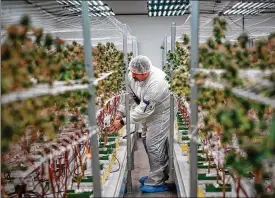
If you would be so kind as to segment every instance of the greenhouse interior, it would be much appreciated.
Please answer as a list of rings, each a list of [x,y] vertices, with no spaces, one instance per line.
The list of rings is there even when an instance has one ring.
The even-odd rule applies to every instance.
[[[207,197],[275,198],[275,0],[123,0],[1,0],[1,198],[75,198],[108,197]]]

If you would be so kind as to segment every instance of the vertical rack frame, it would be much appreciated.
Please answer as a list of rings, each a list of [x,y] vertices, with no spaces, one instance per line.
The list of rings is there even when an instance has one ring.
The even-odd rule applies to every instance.
[[[95,98],[96,96],[95,89],[92,81],[89,85],[89,90],[91,95],[90,99],[88,101],[88,112],[89,122],[91,130],[90,133],[94,133],[92,135],[90,140],[90,144],[92,159],[92,164],[93,186],[93,193],[94,197],[101,197],[101,178],[100,173],[99,154],[98,141],[98,137],[97,133],[92,132],[97,129],[96,128],[97,123],[96,122],[96,107]],[[90,79],[94,79],[94,75],[92,57],[91,45],[90,26],[90,22],[88,6],[88,2],[86,1],[82,1],[82,17],[83,27],[84,49],[84,57],[85,69],[87,74]]]
[[[164,38],[164,58],[163,56],[164,60],[164,66],[166,65],[167,57],[167,35],[165,35]],[[163,68],[166,69],[165,67]]]
[[[126,89],[125,98],[126,120],[126,124],[127,142],[127,193],[132,193],[132,180],[131,173],[132,169],[132,165],[131,146],[132,148],[130,129],[130,111],[129,98],[129,94],[127,94],[131,91],[129,89],[128,70],[128,61],[127,38],[128,36],[127,31],[127,27],[128,26],[124,25],[123,36],[123,48],[124,54],[125,74],[125,85]]]
[[[164,40],[162,43],[161,53],[162,51],[162,69],[164,72],[165,68],[165,55],[164,44]]]
[[[134,139],[134,151],[137,151],[138,149],[137,143],[138,137],[139,124],[135,124],[135,128]],[[135,38],[133,36],[132,41],[132,49],[133,57],[136,57],[137,55],[137,43]],[[134,170],[134,153],[132,156],[132,170]]]
[[[198,68],[198,63],[199,59],[198,54],[199,38],[198,33],[199,35],[199,1],[191,1],[191,17],[192,15],[191,24],[191,71],[190,69],[191,75],[191,83],[190,81],[191,88],[190,99],[191,117],[191,121],[190,130],[189,132],[192,138],[190,138],[190,197],[197,197],[197,187],[198,189],[197,180],[197,145],[196,141],[197,137],[198,107],[196,100],[198,96],[198,89],[197,85],[193,82],[193,80],[195,73],[196,68]]]
[[[174,178],[174,117],[175,119],[174,111],[175,107],[174,106],[175,101],[174,100],[174,95],[171,91],[170,96],[170,124],[169,143],[169,170],[171,178],[171,182],[172,181],[176,180]],[[173,22],[171,26],[171,52],[174,53],[175,51],[176,30],[176,23]],[[171,64],[170,71],[170,76],[171,84],[172,86],[173,73],[173,69]],[[166,41],[167,43],[167,39],[165,39]],[[167,48],[167,45],[166,46]]]

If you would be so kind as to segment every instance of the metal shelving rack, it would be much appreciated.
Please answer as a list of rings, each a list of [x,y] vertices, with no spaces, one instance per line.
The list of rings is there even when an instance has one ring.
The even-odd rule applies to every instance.
[[[199,39],[198,35],[199,33],[199,1],[192,1],[191,4],[191,14],[192,19],[191,26],[191,77],[191,90],[190,97],[191,105],[190,103],[191,113],[191,125],[190,129],[189,134],[195,134],[195,140],[196,138],[197,133],[198,115],[198,106],[196,102],[195,102],[198,96],[198,89],[196,84],[192,84],[192,80],[195,74],[194,69],[198,68],[199,54],[198,55]],[[191,141],[190,146],[191,157],[190,155],[190,197],[197,197],[197,163],[197,144],[192,137]]]
[[[181,156],[181,148],[176,144],[170,146],[170,149],[174,152],[173,156],[174,158],[172,163],[175,168],[176,176],[175,180],[178,185],[178,195],[188,197],[198,197],[198,185],[197,172],[198,174],[197,165],[198,142],[197,139],[198,135],[197,133],[199,121],[198,106],[196,102],[195,102],[198,96],[198,85],[194,81],[194,76],[197,72],[202,71],[207,73],[214,72],[219,75],[225,71],[221,70],[198,69],[199,53],[198,55],[199,43],[199,1],[191,1],[191,25],[190,29],[191,41],[191,63],[190,72],[191,76],[190,83],[191,87],[190,100],[190,105],[187,107],[190,111],[190,127],[189,131],[190,139],[190,155],[189,164],[186,162],[187,158]],[[275,98],[270,98],[264,97],[254,93],[250,87],[246,88],[233,88],[232,91],[235,95],[241,97],[256,101],[257,102],[275,107]],[[266,75],[269,71],[252,70],[246,69],[248,70],[241,70],[240,75],[258,80],[257,82],[265,86],[273,86],[264,81],[262,77]],[[171,43],[171,52],[174,52],[175,43],[178,37],[176,37],[174,24],[172,24],[171,35],[170,39],[168,40],[166,34],[163,43],[163,47],[162,62],[164,67],[166,63],[167,47],[167,42],[170,41]],[[219,83],[208,81],[207,80],[203,86],[222,89],[224,86]],[[174,122],[174,117],[170,117],[172,125]],[[186,180],[189,179],[189,182]]]
[[[94,76],[93,66],[92,61],[91,43],[90,28],[89,7],[87,1],[82,1],[82,13],[83,27],[84,49],[84,57],[85,69],[87,74],[89,78],[93,78]],[[90,145],[92,156],[92,164],[93,186],[93,193],[94,197],[101,197],[101,183],[100,172],[99,155],[98,140],[98,136],[96,132],[95,134],[93,134],[90,141]],[[95,127],[96,129],[96,114],[95,116],[96,108],[95,97],[96,97],[95,93],[95,89],[93,85],[90,84],[89,89],[91,96],[88,102],[88,113],[90,125]]]
[[[198,51],[199,43],[198,39],[199,25],[199,1],[191,1],[191,13],[192,17],[191,34],[191,43],[192,47],[191,56],[191,80],[195,73],[195,69],[198,68]],[[175,149],[174,138],[174,121],[175,117],[174,112],[174,99],[173,94],[171,94],[170,111],[170,120],[171,122],[169,148],[170,153],[169,154],[170,164],[170,172],[177,178],[172,178],[177,182],[184,182],[179,172],[179,167],[182,164],[178,164],[176,156],[174,156],[178,154]],[[190,195],[186,194],[183,183],[179,184],[180,185],[179,190],[184,192],[177,192],[181,196],[197,197],[197,144],[194,136],[191,140],[190,148],[191,152],[190,163]],[[196,84],[191,84],[191,95],[190,93],[191,103],[190,105],[191,109],[191,125],[190,129],[189,134],[196,134],[198,118],[198,107],[195,101],[197,97],[198,93],[198,89]],[[176,36],[176,24],[172,22],[171,31],[171,50],[172,54],[175,50]],[[163,51],[162,62],[164,66],[166,62],[167,46],[168,41],[166,34],[163,43]],[[171,81],[172,79],[173,73],[171,69],[170,73]],[[176,167],[176,173],[174,171]]]
[[[76,81],[72,83],[73,85],[68,86],[63,82],[54,82],[54,86],[50,88],[46,85],[38,85],[38,86],[25,91],[19,92],[15,92],[11,94],[4,95],[1,99],[1,104],[5,104],[11,102],[27,99],[49,94],[52,95],[57,95],[67,91],[86,89],[89,89],[91,96],[88,102],[88,115],[89,127],[91,134],[87,137],[90,138],[90,146],[92,155],[92,159],[93,191],[93,197],[102,197],[102,188],[100,172],[99,155],[99,146],[98,135],[96,131],[97,127],[96,114],[95,90],[95,86],[99,80],[102,80],[109,76],[112,73],[106,73],[101,77],[97,79],[94,78],[93,60],[91,48],[92,44],[91,26],[91,22],[89,14],[89,10],[88,1],[82,1],[82,12],[81,17],[83,33],[84,59],[85,68],[87,75],[90,79],[89,84],[83,85]],[[126,129],[127,133],[127,176],[128,184],[127,188],[128,192],[132,192],[131,177],[131,170],[133,169],[132,158],[132,144],[135,143],[135,138],[133,141],[130,132],[130,122],[129,124],[130,108],[127,100],[126,99],[127,119]],[[127,46],[131,41],[134,56],[136,56],[138,52],[137,42],[136,38],[129,35],[129,29],[125,24],[123,29],[118,28],[118,26],[122,26],[116,21],[111,21],[114,23],[123,35],[123,40],[122,44],[124,53],[124,61],[127,72],[128,64],[128,51]],[[127,89],[127,77],[125,83]],[[79,141],[83,141],[82,137]],[[46,157],[44,160],[46,161],[48,158]],[[128,40],[129,37],[132,40]],[[42,89],[40,88],[45,87]]]

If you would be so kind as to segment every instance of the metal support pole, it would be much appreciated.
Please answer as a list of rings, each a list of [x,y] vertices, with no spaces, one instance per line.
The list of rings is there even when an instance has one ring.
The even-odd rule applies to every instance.
[[[190,105],[191,109],[191,125],[189,133],[195,136],[194,138],[191,138],[190,147],[191,152],[190,161],[190,197],[197,197],[197,187],[198,189],[197,180],[197,144],[196,142],[197,132],[196,128],[198,119],[198,106],[196,102],[196,101],[198,94],[198,89],[196,84],[192,82],[193,79],[195,74],[195,69],[198,68],[198,54],[199,38],[198,33],[199,35],[199,1],[191,1],[191,11],[192,17],[191,26],[191,83]]]
[[[93,67],[91,46],[90,26],[90,22],[88,6],[88,2],[86,1],[82,1],[82,17],[83,27],[84,49],[84,55],[85,69],[87,74],[90,79],[94,79],[94,74]],[[101,197],[101,185],[100,168],[99,159],[98,138],[97,133],[94,133],[91,137],[90,144],[92,156],[92,164],[93,186],[93,191],[94,197]],[[92,129],[91,133],[93,133],[93,130],[96,130],[97,123],[96,122],[96,108],[95,97],[96,97],[95,93],[95,89],[93,85],[93,81],[89,85],[89,89],[91,96],[88,102],[88,107],[89,123]]]
[[[137,144],[138,134],[139,124],[135,124],[135,133],[133,135],[133,142],[134,140],[133,144],[133,148],[132,159],[131,158],[132,162],[132,170],[136,169],[135,168],[135,157],[134,152],[138,150]]]
[[[140,55],[139,54],[138,43],[137,39],[135,43],[136,51],[136,56]]]
[[[137,151],[138,149],[137,142],[138,138],[139,124],[135,124],[135,143],[134,150]]]
[[[126,92],[125,97],[126,118],[126,124],[127,142],[127,172],[128,170],[127,177],[127,193],[132,193],[132,180],[131,175],[132,165],[131,158],[132,160],[131,151],[131,147],[130,120],[130,112],[129,99],[129,95],[128,93],[130,92],[128,84],[129,84],[128,79],[128,63],[127,44],[127,27],[125,24],[124,28],[123,37],[123,43],[124,59],[124,63],[126,68],[125,79]]]
[[[242,26],[243,32],[245,32],[245,28],[244,15],[242,17]]]
[[[164,40],[162,43],[161,53],[162,51],[162,69],[164,72],[165,68],[165,60],[166,62],[165,57],[164,44]]]
[[[132,47],[133,57],[136,57],[137,56],[136,45],[136,41],[133,37],[132,39]]]
[[[166,65],[167,57],[167,35],[165,35],[164,40],[164,60],[165,60],[164,64]],[[165,67],[165,69],[166,69],[166,68]]]
[[[170,128],[169,147],[169,165],[170,171],[171,181],[174,181],[174,151],[173,153],[174,145],[174,107],[174,96],[172,92],[171,91],[170,98]],[[171,52],[174,53],[175,51],[176,30],[176,24],[174,23],[172,23],[171,28]],[[171,82],[172,84],[173,74],[173,69],[171,66],[170,71]]]

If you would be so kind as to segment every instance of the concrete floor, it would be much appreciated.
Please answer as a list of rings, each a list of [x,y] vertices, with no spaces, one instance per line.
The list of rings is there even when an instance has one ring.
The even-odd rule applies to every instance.
[[[132,172],[132,179],[133,193],[129,194],[125,194],[124,198],[135,197],[159,197],[176,198],[177,196],[176,187],[175,189],[174,185],[169,185],[170,190],[166,192],[154,193],[141,193],[139,189],[139,188],[141,185],[138,180],[143,176],[148,175],[149,171],[149,167],[147,154],[146,153],[142,142],[141,139],[138,139],[137,143],[138,149],[135,153],[134,160],[135,164],[135,168]]]

